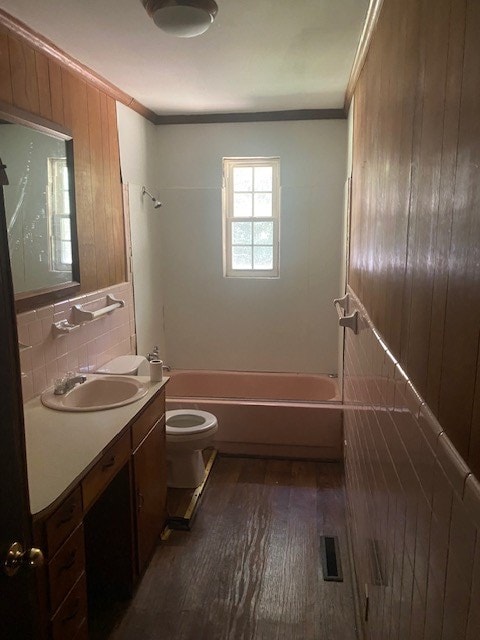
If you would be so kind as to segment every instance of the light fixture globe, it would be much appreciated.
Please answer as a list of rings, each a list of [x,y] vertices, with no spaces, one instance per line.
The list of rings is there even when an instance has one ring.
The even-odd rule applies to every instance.
[[[188,38],[197,36],[205,32],[213,22],[218,11],[218,6],[214,0],[142,0],[144,7],[157,26],[165,32],[178,37]]]

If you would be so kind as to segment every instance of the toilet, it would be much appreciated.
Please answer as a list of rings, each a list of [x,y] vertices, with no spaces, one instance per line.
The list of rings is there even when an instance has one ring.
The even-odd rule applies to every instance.
[[[202,450],[212,445],[214,435],[218,429],[217,418],[212,414],[205,411],[186,409],[166,411],[167,471],[167,483],[170,488],[195,488],[202,484],[205,474],[205,468]]]
[[[216,417],[208,412],[191,409],[179,409],[166,412],[167,483],[170,488],[196,488],[204,481],[205,469],[202,450],[212,445],[213,438],[218,429],[218,422]],[[144,356],[131,356],[117,357],[98,368],[95,373],[106,375],[141,375],[148,372],[148,362]]]

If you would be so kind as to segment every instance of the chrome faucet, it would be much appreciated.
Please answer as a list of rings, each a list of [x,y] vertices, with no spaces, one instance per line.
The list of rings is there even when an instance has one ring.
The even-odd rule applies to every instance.
[[[159,350],[159,346],[154,346],[154,347],[151,353],[147,353],[146,357],[149,362],[156,360],[160,360]],[[163,363],[162,368],[165,371],[171,371],[171,367],[165,363]]]
[[[81,384],[85,383],[87,379],[85,375],[79,375],[67,374],[66,376],[60,379],[55,382],[54,391],[54,395],[63,395],[72,389],[77,384]]]
[[[153,360],[157,360],[160,359],[159,356],[159,348],[158,346],[154,346],[152,353],[147,353],[146,357],[149,362]]]

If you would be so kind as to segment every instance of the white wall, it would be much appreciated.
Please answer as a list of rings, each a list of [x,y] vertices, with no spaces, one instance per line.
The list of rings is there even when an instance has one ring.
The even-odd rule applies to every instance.
[[[155,248],[162,244],[165,310],[165,327],[169,363],[177,368],[260,370],[304,372],[336,372],[338,363],[338,327],[332,300],[340,291],[345,169],[347,146],[347,121],[300,121],[296,122],[159,126],[157,130],[158,158],[156,181],[164,206],[160,211],[160,228],[149,224],[149,255],[156,260]],[[279,279],[235,279],[223,277],[221,195],[223,156],[281,156],[281,270]]]
[[[133,258],[133,277],[137,339],[137,353],[145,355],[155,345],[159,345],[161,357],[166,358],[165,337],[163,325],[163,274],[161,256],[161,217],[162,209],[154,209],[151,200],[147,197],[142,197],[142,186],[155,193],[158,172],[157,167],[158,152],[155,126],[132,110],[117,102],[117,113],[122,177],[123,183],[129,183],[130,220]]]
[[[353,168],[353,134],[354,112],[354,98],[352,98],[348,114],[347,135],[346,180],[345,178],[344,201],[344,213],[342,227],[342,249],[340,279],[340,295],[343,296],[346,290],[349,246],[350,210],[350,195],[349,195],[351,179]],[[338,346],[338,373],[340,381],[340,385],[343,398],[343,380],[344,358],[344,336],[345,330],[339,327],[338,334],[339,345]]]

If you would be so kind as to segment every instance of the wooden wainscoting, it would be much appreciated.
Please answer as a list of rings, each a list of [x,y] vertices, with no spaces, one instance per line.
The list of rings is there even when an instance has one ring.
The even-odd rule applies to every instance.
[[[88,292],[126,281],[125,242],[117,124],[115,99],[47,55],[35,49],[24,40],[16,36],[4,26],[0,24],[0,100],[6,108],[18,108],[51,121],[70,130],[74,140],[74,155],[77,221],[79,245],[81,291]]]
[[[478,167],[480,162],[480,77],[478,70],[480,55],[480,3],[466,0],[385,0],[368,54],[355,91],[353,193],[349,284],[361,299],[375,324],[460,453],[475,473],[480,473],[480,294],[480,258],[480,196]]]

